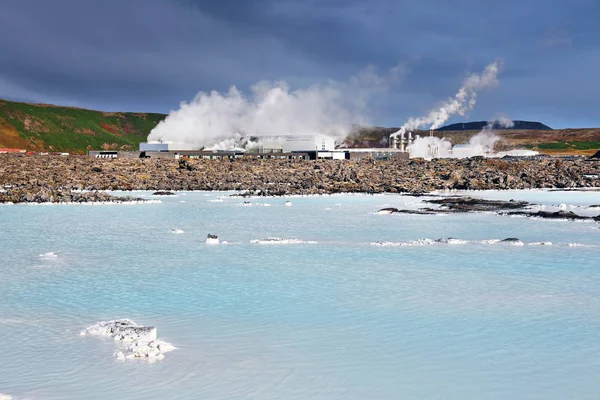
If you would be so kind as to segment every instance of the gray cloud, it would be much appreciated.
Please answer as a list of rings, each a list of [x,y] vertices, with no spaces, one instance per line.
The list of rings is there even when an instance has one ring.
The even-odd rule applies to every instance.
[[[507,62],[498,88],[492,93],[482,93],[471,118],[487,119],[496,112],[505,112],[517,119],[542,119],[550,125],[600,124],[595,109],[595,94],[600,89],[593,66],[600,62],[600,31],[595,20],[600,13],[600,4],[594,0],[533,0],[526,2],[489,3],[476,0],[451,1],[427,0],[417,2],[386,0],[259,0],[249,1],[227,0],[129,0],[93,2],[74,0],[22,0],[4,2],[0,19],[0,96],[23,100],[66,103],[95,108],[169,112],[184,100],[191,100],[198,91],[226,90],[233,84],[245,90],[258,81],[284,79],[293,87],[305,87],[331,79],[345,81],[369,64],[384,71],[403,61],[408,64],[407,79],[371,101],[370,108],[379,125],[401,125],[409,115],[420,115],[451,95],[466,75],[501,57]]]

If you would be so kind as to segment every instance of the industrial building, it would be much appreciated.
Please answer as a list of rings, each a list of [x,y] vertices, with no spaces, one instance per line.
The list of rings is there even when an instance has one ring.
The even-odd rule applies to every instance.
[[[321,134],[315,134],[311,135],[285,135],[261,137],[259,148],[261,153],[280,152],[289,153],[293,152],[320,151],[331,151],[335,150],[335,139],[329,136]]]
[[[403,160],[401,159],[408,160],[409,158],[409,153],[406,151],[394,148],[355,148],[353,149],[345,149],[347,156],[346,158],[352,160],[358,160],[363,159],[368,157],[372,158],[376,160]]]
[[[184,150],[188,151],[199,150],[198,146],[185,143],[176,142],[172,141],[150,141],[141,143],[139,148],[140,152],[163,152]]]
[[[286,153],[312,151],[331,151],[335,150],[335,139],[329,136],[321,134],[303,135],[285,134],[281,135],[259,136],[260,140],[256,149],[258,153]],[[140,144],[139,150],[145,152],[162,152],[185,151],[200,151],[199,146],[186,143],[170,141],[148,141]]]
[[[392,134],[391,134],[389,139],[390,141],[390,147],[393,149],[398,149],[403,152],[408,152],[414,140],[412,131],[407,131],[401,130],[397,132]]]
[[[95,158],[118,158],[120,152],[116,151],[88,151],[88,156]]]
[[[88,151],[87,154],[89,157],[98,158],[114,159],[117,158],[140,158],[140,152],[128,151],[106,150],[99,150],[97,151]]]
[[[143,151],[138,154],[140,158],[180,159],[184,158],[195,159],[236,159],[246,157],[261,159],[282,159],[305,160],[309,159],[309,155],[306,153],[297,152],[291,153],[262,153],[237,151],[233,150],[231,151],[177,151],[149,152]]]
[[[214,159],[235,158],[246,156],[264,159],[268,158],[289,159],[346,159],[345,152],[335,149],[335,139],[324,134],[300,135],[287,134],[283,135],[260,136],[257,146],[247,151],[240,149],[233,149],[225,151],[215,151],[199,150],[198,146],[170,141],[153,141],[140,143],[140,158],[178,158],[184,156],[192,158]],[[90,153],[91,157],[97,155]]]
[[[282,135],[260,136],[256,152],[261,153],[286,153],[312,151],[331,151],[335,150],[335,139],[326,135],[321,134],[305,135],[294,135],[286,134]],[[151,141],[140,143],[140,152],[159,152],[200,151],[199,146],[185,143],[170,141]]]
[[[196,145],[171,141],[152,141],[140,143],[139,153],[114,151],[88,151],[89,156],[99,158],[130,158],[135,154],[140,158],[154,158],[179,159],[183,157],[195,159],[234,159],[244,157],[263,159],[315,160],[320,159],[342,160],[347,159],[358,160],[369,157],[379,160],[400,159],[408,159],[409,153],[404,148],[369,148],[347,149],[336,149],[335,138],[322,134],[285,134],[282,135],[259,136],[255,146],[247,150],[241,149],[219,150],[200,150]],[[400,138],[399,143],[409,144],[411,140]]]

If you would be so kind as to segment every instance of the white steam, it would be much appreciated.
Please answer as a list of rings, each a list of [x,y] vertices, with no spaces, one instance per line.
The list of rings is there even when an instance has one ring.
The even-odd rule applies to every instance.
[[[515,125],[513,121],[505,115],[501,115],[498,117],[498,121],[497,119],[496,124],[503,128],[511,128]]]
[[[417,136],[410,148],[411,157],[417,157],[428,158],[433,156],[437,158],[465,158],[479,156],[495,157],[494,147],[501,138],[492,130],[495,124],[505,127],[510,127],[515,125],[512,121],[505,117],[497,121],[491,121],[475,136],[471,137],[468,143],[463,145],[453,145],[447,138],[429,137],[423,137]]]
[[[457,114],[463,116],[475,106],[478,92],[485,88],[494,86],[498,84],[497,76],[501,67],[501,62],[497,61],[486,66],[482,73],[472,75],[465,80],[462,87],[458,91],[454,97],[447,100],[438,108],[431,111],[428,115],[420,117],[411,117],[400,129],[396,134],[403,134],[408,131],[413,131],[429,124],[429,129],[438,129],[453,115]]]
[[[368,122],[366,116],[368,98],[378,91],[385,90],[401,71],[398,67],[391,70],[389,76],[380,77],[376,74],[371,66],[345,83],[332,82],[322,85],[315,85],[305,89],[292,89],[284,82],[261,82],[253,86],[249,95],[243,93],[234,86],[225,94],[215,91],[198,93],[190,103],[182,102],[179,110],[173,111],[151,131],[147,141],[171,141],[193,145],[199,148],[210,146],[221,149],[239,145],[239,140],[243,137],[256,136],[273,136],[289,134],[313,134],[320,133],[339,139],[345,138],[355,124],[363,125]]]

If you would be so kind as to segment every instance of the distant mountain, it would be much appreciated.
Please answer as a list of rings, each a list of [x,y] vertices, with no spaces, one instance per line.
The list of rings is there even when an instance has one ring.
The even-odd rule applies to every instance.
[[[551,130],[553,129],[539,122],[523,121],[513,121],[514,126],[510,127],[503,127],[497,120],[493,124],[493,129],[498,130],[510,129],[513,130]],[[479,131],[488,125],[488,121],[478,121],[474,122],[458,123],[445,126],[438,129],[440,131],[468,131],[475,130]]]
[[[89,149],[137,150],[140,142],[145,141],[150,131],[167,115],[151,113],[108,112],[90,110],[72,107],[14,102],[0,99],[0,148],[18,148],[36,151],[67,152],[78,154],[83,154]]]

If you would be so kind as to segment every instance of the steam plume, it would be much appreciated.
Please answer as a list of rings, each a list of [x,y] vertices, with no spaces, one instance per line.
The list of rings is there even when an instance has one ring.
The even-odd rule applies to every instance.
[[[496,122],[500,127],[505,128],[510,128],[514,127],[515,124],[514,123],[511,119],[504,115],[500,115],[498,118],[498,120]]]
[[[191,144],[199,148],[210,146],[217,148],[231,147],[243,136],[258,136],[290,134],[310,134],[321,133],[339,139],[345,138],[355,124],[362,125],[368,123],[367,114],[367,99],[375,93],[385,90],[390,83],[398,77],[399,67],[393,68],[388,76],[381,77],[376,74],[373,67],[369,67],[346,83],[332,82],[322,85],[315,85],[305,89],[292,90],[285,82],[261,82],[253,86],[248,97],[233,85],[226,94],[215,91],[198,93],[192,101],[181,103],[179,110],[173,111],[151,131],[148,140],[172,141]]]
[[[476,135],[470,138],[469,142],[464,145],[453,146],[451,142],[446,138],[430,137],[417,137],[411,146],[411,157],[420,157],[427,158],[430,154],[430,146],[435,147],[438,158],[465,158],[479,156],[495,157],[498,155],[494,152],[494,148],[500,137],[494,132],[494,126],[500,126],[506,128],[514,126],[513,121],[502,115],[497,121],[489,121],[485,127]]]
[[[465,80],[462,87],[458,91],[454,97],[447,100],[437,109],[432,110],[427,116],[417,117],[411,117],[400,129],[396,134],[402,134],[408,131],[413,131],[426,125],[430,125],[430,129],[438,129],[453,115],[457,114],[463,116],[475,106],[478,92],[487,87],[491,87],[498,84],[497,76],[501,67],[501,62],[497,61],[486,66],[482,73],[472,75]]]

